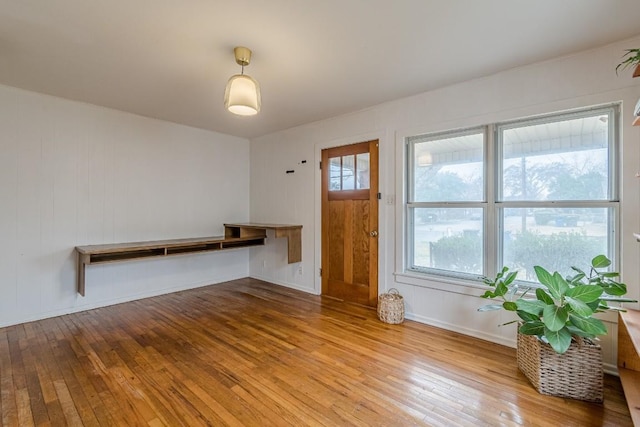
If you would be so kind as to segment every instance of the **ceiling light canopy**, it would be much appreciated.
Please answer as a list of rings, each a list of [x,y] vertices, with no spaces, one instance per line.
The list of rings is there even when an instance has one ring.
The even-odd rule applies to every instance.
[[[244,67],[250,64],[252,51],[245,47],[235,47],[234,52],[236,61],[242,68],[241,74],[233,75],[229,80],[226,87],[224,101],[225,107],[232,113],[245,116],[249,116],[257,114],[260,110],[261,106],[261,98],[259,85],[257,81],[251,77],[244,74]]]

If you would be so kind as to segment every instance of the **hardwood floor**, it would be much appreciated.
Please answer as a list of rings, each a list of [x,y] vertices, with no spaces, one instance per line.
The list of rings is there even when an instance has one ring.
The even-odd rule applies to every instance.
[[[0,329],[0,408],[2,426],[52,425],[192,426],[249,425],[391,426],[412,425],[472,426],[493,425],[569,426],[632,425],[617,377],[605,377],[605,404],[594,404],[539,395],[518,371],[513,349],[409,321],[397,326],[379,323],[373,310],[311,295],[251,279],[230,282]]]

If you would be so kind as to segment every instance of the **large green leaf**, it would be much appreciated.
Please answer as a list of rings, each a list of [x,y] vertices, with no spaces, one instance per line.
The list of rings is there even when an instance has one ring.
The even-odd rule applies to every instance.
[[[554,272],[553,276],[553,282],[554,286],[556,286],[560,295],[560,296],[564,296],[566,293],[570,288],[566,280],[562,276],[559,272]]]
[[[546,286],[549,286],[549,284],[552,280],[552,275],[547,270],[540,266],[534,266],[534,270],[538,279],[538,281],[542,284]]]
[[[546,304],[540,301],[536,300],[532,300],[518,299],[516,302],[518,310],[526,312],[532,314],[536,316],[541,316]]]
[[[580,317],[576,315],[571,314],[569,318],[570,323],[577,328],[583,331],[584,333],[592,335],[603,335],[607,334],[607,330],[603,322],[598,319],[592,317],[586,318]]]
[[[592,259],[592,263],[591,263],[593,268],[605,268],[611,265],[611,261],[604,255],[598,255]]]
[[[600,297],[604,290],[600,286],[588,285],[581,285],[570,289],[566,292],[566,296],[579,300],[583,302],[588,303],[596,300]]]
[[[578,316],[587,317],[591,316],[593,314],[593,310],[584,302],[578,299],[570,297],[565,297],[565,299],[571,308],[573,312],[575,312]]]
[[[540,321],[533,321],[531,322],[527,322],[520,326],[519,332],[525,335],[535,335],[539,336],[544,334],[545,328],[544,324]]]
[[[503,304],[503,308],[508,311],[517,311],[518,309],[516,302],[506,301]]]
[[[540,317],[541,316],[529,313],[519,310],[518,309],[517,314],[520,318],[526,322],[535,321],[539,321]]]
[[[492,291],[488,290],[480,297],[485,298],[494,298],[495,296],[495,295]]]
[[[589,338],[595,338],[595,335],[591,334],[589,334],[576,327],[571,324],[570,324],[566,326],[568,327],[567,328],[572,335],[575,336],[579,336]]]
[[[622,283],[613,282],[608,285],[608,286],[604,288],[604,292],[609,295],[619,296],[624,295],[625,295],[627,291],[626,284]]]
[[[496,287],[494,293],[497,296],[502,296],[506,294],[508,290],[508,288],[504,283],[503,281],[499,281],[496,285]]]
[[[558,300],[562,298],[562,297],[569,288],[569,286],[564,278],[556,271],[553,275],[543,268],[539,266],[533,266],[540,283],[546,286],[554,299]]]
[[[556,331],[552,331],[545,327],[545,331],[544,335],[549,343],[552,347],[557,353],[561,354],[565,353],[571,344],[571,339],[572,335],[566,327]]]
[[[565,325],[568,319],[569,313],[565,307],[561,307],[554,305],[546,305],[543,311],[543,321],[547,329],[551,331],[558,331],[562,329]]]
[[[554,304],[554,301],[545,290],[541,288],[537,288],[535,292],[538,300],[543,302],[546,304]]]
[[[594,312],[595,312],[599,309],[601,302],[599,299],[588,303],[586,303],[589,308]]]
[[[602,277],[611,278],[620,276],[621,275],[617,272],[603,272],[605,273],[600,273],[600,274]]]
[[[567,281],[574,286],[580,285],[579,284],[583,278],[587,275],[583,273],[579,273],[574,276],[569,276],[567,277]]]
[[[504,280],[505,285],[510,285],[515,279],[517,277],[518,271],[514,271],[510,273],[509,273],[505,279]]]

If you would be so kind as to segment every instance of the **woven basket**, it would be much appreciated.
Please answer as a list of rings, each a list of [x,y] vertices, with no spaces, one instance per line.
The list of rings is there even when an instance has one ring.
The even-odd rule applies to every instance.
[[[574,341],[565,354],[558,354],[549,345],[542,342],[535,336],[525,335],[518,333],[517,342],[517,358],[518,368],[528,379],[537,391],[542,394],[593,402],[603,402],[603,383],[602,352],[600,346],[586,339],[581,339],[581,343]]]
[[[397,289],[391,288],[388,293],[380,294],[378,299],[377,312],[378,318],[383,322],[391,324],[399,324],[403,322],[405,313],[404,300]]]

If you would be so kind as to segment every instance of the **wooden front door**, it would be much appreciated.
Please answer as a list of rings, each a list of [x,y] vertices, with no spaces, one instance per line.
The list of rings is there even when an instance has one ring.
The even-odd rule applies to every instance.
[[[365,305],[376,306],[378,289],[378,140],[322,150],[322,294]]]

